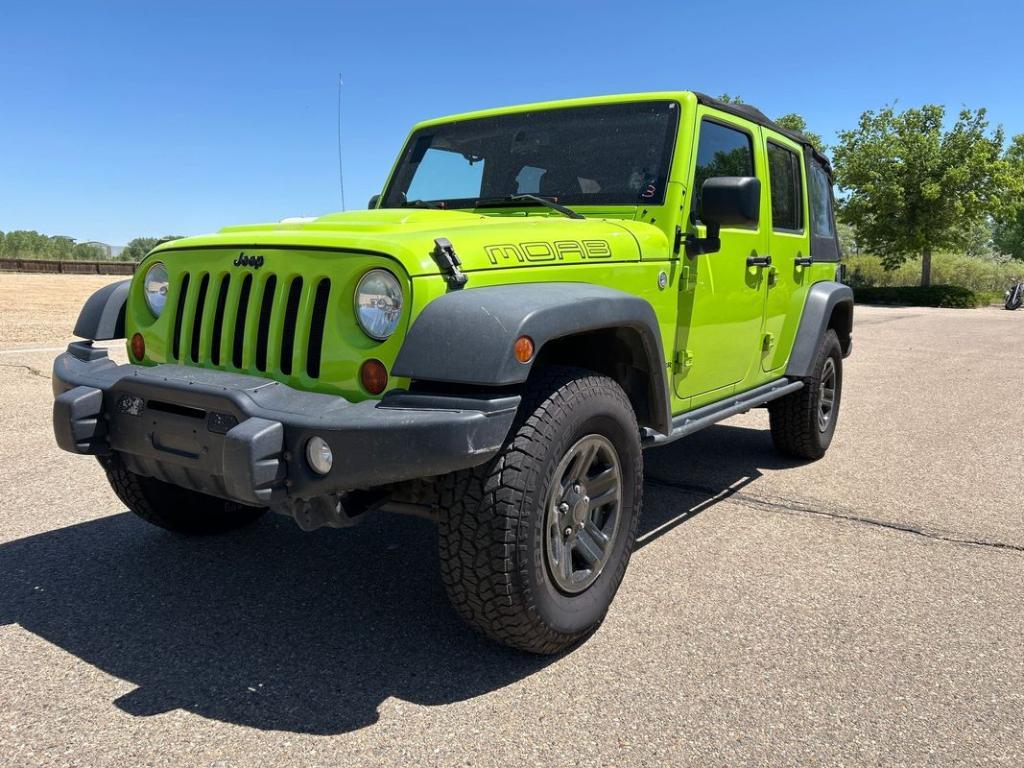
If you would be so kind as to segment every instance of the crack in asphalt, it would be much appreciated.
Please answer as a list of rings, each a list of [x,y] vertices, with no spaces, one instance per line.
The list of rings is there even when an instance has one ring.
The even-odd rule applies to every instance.
[[[793,502],[778,502],[737,490],[725,493],[720,489],[654,477],[645,476],[645,482],[693,494],[721,496],[720,500],[731,500],[747,508],[786,513],[806,514],[857,523],[918,536],[942,542],[1024,553],[1024,545],[981,539],[962,538],[941,532],[907,524],[888,521],[866,516],[852,511],[831,511]]]
[[[50,375],[35,367],[23,364],[18,364],[0,363],[0,367],[9,368],[17,368],[26,370],[31,375],[49,380],[51,379]]]
[[[919,317],[923,316],[919,313],[912,313],[914,314],[901,315],[890,317],[876,318],[868,320],[857,320],[854,328],[871,326],[890,323]]]

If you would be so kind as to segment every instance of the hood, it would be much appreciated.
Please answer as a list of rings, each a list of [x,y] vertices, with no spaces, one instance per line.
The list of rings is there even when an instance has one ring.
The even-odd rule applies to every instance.
[[[228,227],[217,233],[171,241],[158,247],[154,252],[187,248],[234,247],[249,249],[294,247],[334,249],[385,254],[400,260],[410,276],[438,274],[439,268],[433,257],[435,237],[449,240],[462,262],[463,271],[594,261],[638,261],[642,255],[638,240],[650,237],[655,228],[635,221],[592,218],[571,219],[557,215],[482,215],[468,212],[418,209],[374,209],[331,214],[311,220]]]

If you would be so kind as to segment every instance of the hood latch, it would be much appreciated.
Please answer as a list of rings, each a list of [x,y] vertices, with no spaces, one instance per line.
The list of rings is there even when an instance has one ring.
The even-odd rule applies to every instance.
[[[435,239],[435,248],[432,255],[445,277],[450,288],[455,289],[463,287],[468,281],[468,276],[460,270],[461,262],[448,238],[440,237]]]

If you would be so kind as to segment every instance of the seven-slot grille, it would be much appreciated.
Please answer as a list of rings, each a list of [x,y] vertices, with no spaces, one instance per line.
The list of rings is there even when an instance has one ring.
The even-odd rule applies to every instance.
[[[301,276],[281,277],[275,274],[186,272],[182,274],[177,286],[177,302],[173,324],[170,357],[175,362],[291,376],[302,374],[302,366],[310,378],[319,378],[324,329],[330,291],[330,279],[306,280]]]

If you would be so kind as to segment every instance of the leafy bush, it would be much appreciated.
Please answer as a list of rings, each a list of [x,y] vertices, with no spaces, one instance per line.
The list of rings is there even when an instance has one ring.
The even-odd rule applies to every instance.
[[[862,287],[854,289],[855,301],[864,304],[914,306],[957,308],[976,308],[979,304],[979,298],[973,290],[953,285],[934,285],[929,287],[911,286],[881,287]]]
[[[1000,296],[1014,280],[1024,275],[1024,263],[1004,258],[987,257],[950,253],[938,253],[933,256],[932,271],[933,281],[938,284],[961,286],[975,292],[996,293]],[[920,265],[909,262],[894,270],[886,271],[876,256],[861,254],[844,257],[848,279],[847,280],[854,289],[870,287],[916,286],[920,281]]]

